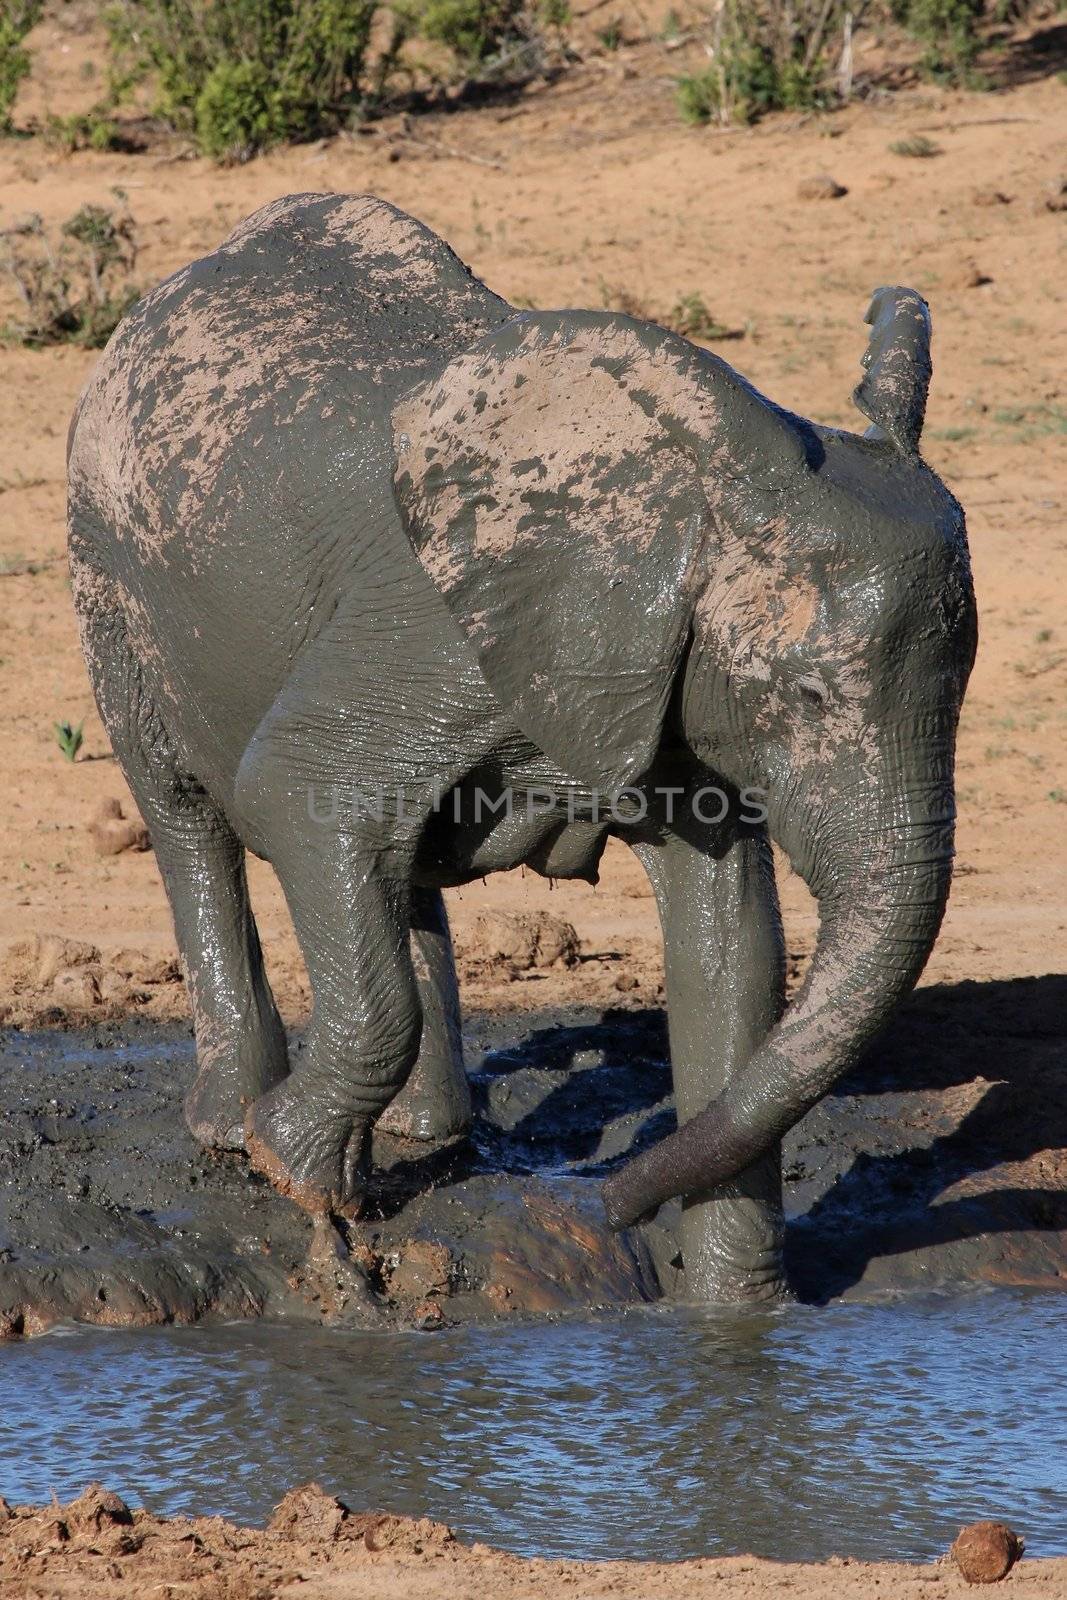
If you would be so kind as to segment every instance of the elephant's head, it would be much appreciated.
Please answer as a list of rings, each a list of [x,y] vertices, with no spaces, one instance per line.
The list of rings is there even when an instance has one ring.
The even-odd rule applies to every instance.
[[[769,827],[820,901],[820,937],[804,986],[761,1047],[706,1111],[611,1178],[604,1193],[612,1221],[622,1226],[672,1195],[701,1193],[749,1165],[830,1088],[921,971],[937,933],[950,883],[954,813],[952,778],[957,717],[975,649],[976,625],[962,510],[917,453],[930,372],[928,308],[913,290],[881,290],[873,300],[866,376],[854,398],[874,425],[864,437],[816,427],[775,407],[721,361],[652,325],[590,312],[520,315],[486,337],[396,410],[397,494],[418,554],[477,652],[486,677],[521,728],[582,786],[614,790],[646,775],[664,743],[681,740],[709,773],[767,793]]]

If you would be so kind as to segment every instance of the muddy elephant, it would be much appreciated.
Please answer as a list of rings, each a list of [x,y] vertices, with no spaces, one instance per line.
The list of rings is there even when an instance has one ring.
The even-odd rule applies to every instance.
[[[185,1113],[201,1142],[249,1151],[253,1164],[308,1211],[354,1217],[367,1183],[372,1125],[441,1140],[468,1126],[456,984],[441,888],[525,863],[548,877],[595,879],[607,836],[627,840],[648,870],[662,921],[679,1130],[611,1174],[603,1190],[609,1221],[620,1229],[680,1195],[687,1294],[704,1299],[766,1298],[783,1292],[780,1139],[852,1063],[922,970],[946,906],[953,849],[954,735],[977,636],[963,512],[918,453],[930,369],[928,307],[914,290],[879,289],[857,404],[873,425],[862,435],[815,425],[772,404],[719,358],[656,325],[611,312],[514,312],[424,226],[374,197],[290,196],[257,212],[215,251],[159,285],[122,322],[78,403],[69,448],[71,572],[84,650],[103,721],[149,828],[172,907],[195,1019],[199,1071]],[[315,1002],[304,1049],[290,1066],[245,890],[245,849],[274,864],[307,962]],[[771,842],[777,841],[819,900],[821,932],[805,983],[787,1008]]]

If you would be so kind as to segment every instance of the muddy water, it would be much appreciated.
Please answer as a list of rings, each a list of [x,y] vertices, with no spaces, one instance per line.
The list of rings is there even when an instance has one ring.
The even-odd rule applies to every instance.
[[[995,1290],[961,1298],[728,1317],[656,1308],[611,1317],[381,1335],[250,1324],[131,1332],[63,1328],[35,1341],[0,1348],[0,1492],[13,1501],[68,1498],[94,1476],[157,1511],[217,1513],[262,1522],[285,1489],[313,1477],[356,1507],[377,1506],[447,1520],[463,1535],[527,1554],[668,1559],[745,1550],[790,1560],[840,1553],[922,1560],[942,1550],[961,1521],[997,1514],[1024,1532],[1031,1554],[1067,1554],[1067,1395],[1061,1377],[1067,1305],[1060,1296]]]

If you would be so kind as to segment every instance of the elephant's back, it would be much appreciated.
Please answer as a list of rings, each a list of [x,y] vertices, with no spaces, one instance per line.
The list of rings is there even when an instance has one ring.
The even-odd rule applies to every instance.
[[[395,396],[511,313],[432,232],[391,206],[369,197],[305,195],[278,200],[247,219],[218,249],[155,287],[124,319],[85,388],[72,423],[69,456],[71,550],[76,569],[97,572],[127,616],[129,634],[162,682],[182,683],[170,714],[177,733],[194,699],[213,707],[212,720],[227,738],[211,766],[226,767],[291,670],[295,658],[367,574],[418,566],[392,504],[390,410]]]
[[[247,218],[218,249],[159,284],[124,319],[90,380],[72,424],[70,462],[72,500],[90,500],[116,537],[130,536],[148,561],[162,542],[220,529],[269,491],[291,500],[300,487],[293,460],[303,462],[312,481],[330,466],[330,452],[352,450],[366,433],[384,430],[395,395],[508,315],[510,309],[475,278],[444,242],[418,222],[372,196],[295,195],[274,202]]]

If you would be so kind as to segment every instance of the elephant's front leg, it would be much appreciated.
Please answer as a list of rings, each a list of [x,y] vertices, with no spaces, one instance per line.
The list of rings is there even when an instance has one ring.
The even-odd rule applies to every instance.
[[[634,847],[650,877],[657,900],[663,932],[672,1066],[679,1122],[688,1121],[714,1099],[778,1019],[784,1004],[784,949],[770,844],[761,830],[739,830],[721,855],[722,840],[715,841],[670,833],[662,842]],[[780,1148],[776,1146],[760,1161],[723,1187],[685,1198],[680,1235],[687,1299],[722,1302],[772,1300],[785,1294]]]

